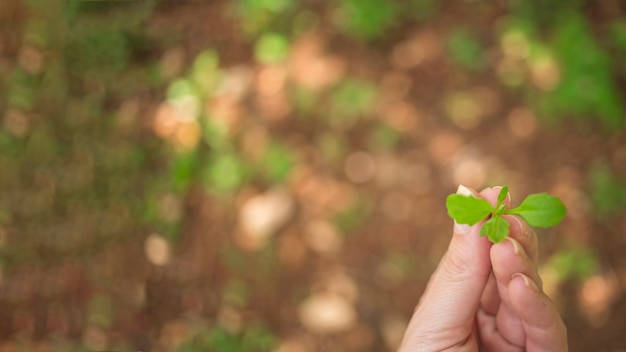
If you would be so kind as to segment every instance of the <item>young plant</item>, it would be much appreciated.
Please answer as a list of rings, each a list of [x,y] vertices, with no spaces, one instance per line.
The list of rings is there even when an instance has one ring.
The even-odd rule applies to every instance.
[[[501,215],[515,214],[525,219],[531,226],[540,227],[549,227],[558,225],[566,214],[566,208],[559,198],[544,193],[532,194],[525,198],[517,208],[508,209],[503,203],[508,193],[508,187],[504,186],[499,193],[496,207],[492,207],[491,203],[483,199],[470,195],[452,194],[447,197],[446,204],[449,216],[460,224],[473,225],[483,220],[487,219],[480,229],[480,236],[487,236],[491,242],[498,243],[508,236],[510,224]]]

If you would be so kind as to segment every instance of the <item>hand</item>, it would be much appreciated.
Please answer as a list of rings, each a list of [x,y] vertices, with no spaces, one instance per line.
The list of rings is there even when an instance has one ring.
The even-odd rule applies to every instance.
[[[448,248],[431,279],[409,324],[399,351],[495,351],[499,352],[518,351],[568,351],[566,329],[553,302],[543,293],[541,280],[537,272],[538,241],[534,231],[520,218],[510,215],[503,216],[511,224],[508,238],[497,244],[493,244],[485,237],[479,237],[481,223],[472,226],[455,224],[452,238]],[[460,185],[458,192],[483,198],[495,205],[501,187],[485,189],[479,194]],[[510,196],[504,202],[510,207]]]

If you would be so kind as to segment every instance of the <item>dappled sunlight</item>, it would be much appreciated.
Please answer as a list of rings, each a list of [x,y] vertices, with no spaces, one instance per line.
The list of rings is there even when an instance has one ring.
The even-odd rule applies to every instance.
[[[466,93],[458,93],[449,97],[446,103],[446,109],[450,117],[457,126],[469,130],[478,127],[482,120],[483,114],[483,110],[481,104],[479,103],[474,95]]]
[[[396,350],[425,285],[449,243],[453,223],[446,213],[445,198],[461,184],[477,189],[507,184],[515,205],[529,193],[547,192],[562,199],[568,210],[561,226],[538,230],[540,273],[546,293],[555,301],[570,331],[572,351],[614,350],[624,337],[616,332],[624,323],[626,265],[623,258],[626,196],[623,86],[625,71],[618,66],[626,51],[626,25],[604,4],[555,3],[555,7],[520,1],[493,4],[470,2],[344,0],[304,3],[286,0],[66,2],[54,12],[44,0],[0,0],[0,21],[10,26],[0,36],[0,351],[71,351],[75,350],[297,352],[340,351],[359,352]]]
[[[339,80],[345,73],[346,65],[340,56],[329,54],[325,52],[325,45],[324,38],[318,34],[313,33],[299,36],[294,43],[288,62],[288,66],[295,82],[305,88],[313,90],[320,90],[326,88]]]
[[[464,143],[463,136],[459,133],[451,131],[441,131],[431,137],[428,146],[428,150],[431,157],[435,162],[441,165],[447,165],[451,162],[458,151],[463,147]]]
[[[300,307],[300,320],[304,327],[315,333],[336,333],[345,331],[351,328],[355,323],[357,318],[355,310],[350,301],[345,297],[330,293],[319,293],[313,295],[303,302]]]
[[[305,227],[304,237],[307,243],[312,250],[323,255],[335,255],[339,253],[342,248],[344,240],[339,232],[330,222],[322,220],[313,220]]]
[[[344,172],[349,180],[355,183],[365,183],[373,178],[377,169],[376,160],[369,154],[362,151],[357,151],[350,154],[346,159],[344,165]]]
[[[408,39],[397,44],[392,51],[390,59],[391,63],[398,69],[411,69],[421,64],[422,62],[435,60],[442,54],[442,48],[441,39],[438,33],[431,29],[427,29],[416,34]]]
[[[245,201],[240,210],[239,214],[237,238],[238,243],[243,247],[252,250],[257,250],[263,247],[274,233],[289,220],[294,211],[294,206],[292,196],[286,189],[279,188],[269,190],[265,193],[253,196]]]
[[[579,293],[579,302],[580,308],[592,326],[600,327],[607,323],[611,313],[611,307],[620,292],[619,284],[613,273],[602,275],[595,275],[589,278],[583,283]]]
[[[354,305],[358,299],[359,293],[355,282],[348,276],[340,272],[336,272],[328,276],[313,287],[313,294],[300,304],[299,311],[299,317],[302,324],[310,331],[316,333],[335,333],[347,330],[355,326],[357,319],[357,313]]]
[[[162,237],[157,234],[150,234],[146,239],[144,245],[144,249],[147,259],[153,264],[157,266],[163,266],[169,263],[171,259],[170,247],[166,240]]]
[[[287,71],[285,67],[281,65],[268,65],[261,68],[256,80],[256,103],[261,113],[261,116],[269,122],[280,120],[286,118],[291,109],[290,105],[287,98],[285,89],[287,77]]]
[[[542,55],[533,59],[530,63],[532,79],[534,84],[543,91],[550,91],[555,89],[560,82],[560,73],[558,65],[555,59],[549,55]]]
[[[520,138],[527,138],[533,135],[536,131],[537,127],[537,123],[535,114],[530,109],[523,107],[518,107],[510,111],[508,115],[508,121],[510,130],[512,134]]]

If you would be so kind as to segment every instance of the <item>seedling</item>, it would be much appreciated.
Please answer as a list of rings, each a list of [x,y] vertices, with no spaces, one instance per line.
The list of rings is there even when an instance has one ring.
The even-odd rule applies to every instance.
[[[510,224],[501,215],[514,214],[523,217],[531,226],[540,227],[549,227],[558,225],[566,214],[566,208],[559,198],[544,193],[532,194],[525,198],[518,207],[510,209],[503,203],[508,193],[508,187],[504,186],[499,193],[496,208],[487,201],[472,195],[450,194],[446,200],[446,206],[450,217],[460,224],[473,225],[483,220],[487,219],[480,229],[480,236],[487,236],[491,242],[498,243],[508,236]]]

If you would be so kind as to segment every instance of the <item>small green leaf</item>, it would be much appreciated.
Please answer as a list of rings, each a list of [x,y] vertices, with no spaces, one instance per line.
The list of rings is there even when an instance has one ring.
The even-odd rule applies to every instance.
[[[499,207],[501,203],[505,200],[508,193],[508,188],[509,187],[506,186],[502,187],[498,196],[498,207]]]
[[[531,226],[544,227],[554,226],[560,223],[566,213],[566,209],[561,200],[546,193],[529,195],[518,207],[507,211],[507,213],[516,214],[524,218]]]
[[[467,196],[456,194],[452,194],[447,197],[446,202],[446,208],[447,206],[449,216],[453,218],[457,223],[473,225],[484,219],[494,210],[489,202],[483,199],[476,198],[472,196]]]
[[[483,236],[487,235],[490,241],[494,243],[500,242],[508,236],[510,224],[500,216],[497,215],[492,217],[486,222],[483,225],[480,232],[480,235]]]
[[[506,209],[506,205],[504,204],[500,204],[495,213],[497,215],[501,215],[505,213]]]

